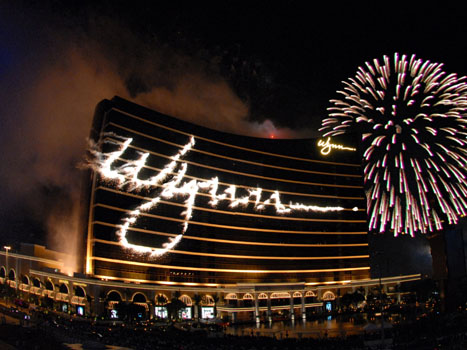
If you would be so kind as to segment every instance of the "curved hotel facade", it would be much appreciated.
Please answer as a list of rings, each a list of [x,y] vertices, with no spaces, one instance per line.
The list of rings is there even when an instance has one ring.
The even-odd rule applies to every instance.
[[[118,98],[100,103],[93,127],[96,146],[94,153],[95,171],[93,175],[88,219],[86,272],[96,277],[151,283],[210,286],[225,286],[246,283],[311,283],[363,279],[369,276],[366,210],[356,143],[353,139],[325,140],[308,139],[302,140],[262,139],[223,133],[188,123],[141,107]]]
[[[39,246],[24,245],[21,251],[0,250],[0,281],[33,299],[52,299],[62,311],[86,315],[102,315],[115,318],[116,303],[129,302],[146,307],[146,317],[167,317],[166,303],[176,296],[186,304],[180,315],[185,318],[227,316],[232,321],[271,318],[276,314],[304,317],[313,310],[332,310],[339,295],[362,288],[367,290],[381,283],[388,292],[395,284],[421,278],[415,275],[370,279],[366,211],[357,140],[349,138],[285,140],[255,138],[219,132],[170,117],[116,97],[102,102],[97,106],[91,134],[93,144],[89,154],[91,167],[84,185],[83,234],[83,272],[71,276],[64,274],[66,257]]]

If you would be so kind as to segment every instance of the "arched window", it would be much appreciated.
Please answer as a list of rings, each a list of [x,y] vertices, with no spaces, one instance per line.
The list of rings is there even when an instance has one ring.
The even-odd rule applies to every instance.
[[[85,297],[85,293],[84,289],[80,286],[76,286],[75,289],[75,296],[80,297]]]
[[[157,305],[164,305],[168,303],[168,297],[164,294],[161,293],[157,295],[155,299]]]
[[[10,269],[8,276],[9,279],[11,280],[15,280],[16,278],[16,274],[14,269]]]
[[[316,297],[316,294],[312,291],[310,290],[305,293],[305,297]]]
[[[68,286],[65,284],[63,283],[60,285],[59,292],[63,294],[67,294],[69,293]]]
[[[279,292],[275,293],[272,293],[271,295],[271,299],[286,299],[290,298],[290,294],[286,292]]]
[[[132,300],[135,303],[146,303],[147,301],[146,296],[142,293],[138,292],[134,294]]]
[[[258,299],[261,299],[259,300],[264,299],[268,299],[267,294],[263,293],[261,293],[258,295]]]
[[[243,295],[243,300],[253,300],[254,298],[252,294],[248,293],[247,293]]]
[[[120,293],[114,290],[112,291],[110,291],[107,295],[107,300],[109,301],[118,302],[122,301],[122,297]]]
[[[41,283],[39,279],[38,278],[34,278],[33,281],[33,286],[39,288],[41,287]]]
[[[51,280],[47,280],[46,283],[46,289],[52,291],[54,291],[54,285]]]
[[[3,267],[0,267],[0,276],[1,278],[5,278],[6,275],[6,271],[5,267],[1,266]]]
[[[297,291],[293,293],[293,298],[299,298],[303,295],[299,292]]]
[[[21,279],[23,284],[29,285],[30,281],[28,276],[24,275],[23,275]]]
[[[224,299],[229,300],[237,300],[238,298],[237,294],[233,293],[230,293],[226,295]]]
[[[331,301],[336,299],[334,298],[336,298],[334,293],[330,291],[327,291],[323,294],[322,299],[322,300],[327,301]]]
[[[206,306],[214,306],[215,304],[213,297],[209,295],[205,295],[202,297],[201,304],[201,305]]]
[[[180,296],[179,300],[180,300],[184,303],[185,303],[186,306],[192,306],[192,299],[187,295],[184,295]]]

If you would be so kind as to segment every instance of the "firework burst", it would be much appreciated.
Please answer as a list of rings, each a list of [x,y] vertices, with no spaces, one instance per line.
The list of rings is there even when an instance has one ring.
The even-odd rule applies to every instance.
[[[337,92],[344,98],[331,100],[328,117],[322,121],[321,129],[325,137],[354,132],[362,134],[365,185],[369,220],[369,230],[382,232],[393,231],[395,235],[406,233],[413,235],[417,232],[426,233],[441,229],[444,221],[450,224],[456,223],[459,217],[467,213],[467,184],[466,179],[467,151],[465,146],[467,142],[467,85],[464,77],[458,78],[456,74],[447,74],[442,69],[442,64],[416,59],[414,54],[409,58],[405,55],[400,56],[396,53],[393,60],[385,56],[382,62],[377,59],[366,63],[365,67],[359,67],[355,76],[343,82],[345,88]]]

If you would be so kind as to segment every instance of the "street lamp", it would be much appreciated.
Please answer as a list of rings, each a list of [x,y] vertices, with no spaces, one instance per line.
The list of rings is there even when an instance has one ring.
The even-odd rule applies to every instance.
[[[8,280],[9,271],[8,254],[9,250],[11,250],[11,246],[4,246],[3,248],[5,249],[6,255],[5,253],[6,265],[6,270],[4,282],[6,284]],[[8,296],[6,299],[6,304],[8,307]],[[5,287],[8,288],[8,287],[9,286]]]
[[[11,246],[4,246],[3,248],[5,249],[6,253],[6,266],[5,281],[8,279],[9,272],[8,255],[9,250],[11,250]]]

